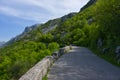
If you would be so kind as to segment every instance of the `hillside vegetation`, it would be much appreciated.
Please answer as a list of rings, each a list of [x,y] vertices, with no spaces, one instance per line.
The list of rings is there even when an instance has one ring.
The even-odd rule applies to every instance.
[[[21,76],[30,68],[36,63],[46,56],[51,54],[54,51],[58,49],[63,46],[72,44],[80,46],[84,46],[88,47],[94,52],[101,57],[105,59],[115,65],[120,66],[115,58],[115,51],[116,47],[120,45],[120,30],[119,32],[120,26],[120,4],[119,0],[92,0],[94,4],[87,4],[82,11],[78,12],[79,13],[70,14],[61,18],[55,19],[56,20],[51,20],[44,24],[39,25],[35,28],[21,35],[20,38],[15,40],[10,44],[0,49],[0,79],[3,80],[16,80]],[[104,49],[107,48],[109,49],[103,54],[101,54],[103,49]],[[101,40],[101,44],[97,43]]]

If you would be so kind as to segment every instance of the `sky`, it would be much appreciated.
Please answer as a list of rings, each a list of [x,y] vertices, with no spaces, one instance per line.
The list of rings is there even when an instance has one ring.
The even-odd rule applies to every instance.
[[[56,18],[61,17],[71,12],[76,12],[80,11],[80,8],[84,6],[89,0],[0,0],[0,41],[7,41],[23,32],[26,26],[28,26],[39,23],[44,23],[49,20],[52,19]]]

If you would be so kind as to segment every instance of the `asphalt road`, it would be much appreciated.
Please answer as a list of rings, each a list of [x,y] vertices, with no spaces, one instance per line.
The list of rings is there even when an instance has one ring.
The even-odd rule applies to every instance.
[[[72,50],[66,54],[64,55],[55,62],[50,70],[50,73],[49,71],[47,78],[48,76],[48,80],[120,80],[120,68],[116,67],[102,59],[93,54],[91,51],[86,48],[82,47],[73,47],[73,50]]]

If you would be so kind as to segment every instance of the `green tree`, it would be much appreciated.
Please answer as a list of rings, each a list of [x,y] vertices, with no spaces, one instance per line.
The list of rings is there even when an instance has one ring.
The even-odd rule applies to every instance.
[[[48,45],[48,49],[53,52],[54,51],[58,49],[59,49],[59,44],[55,42],[53,42]]]

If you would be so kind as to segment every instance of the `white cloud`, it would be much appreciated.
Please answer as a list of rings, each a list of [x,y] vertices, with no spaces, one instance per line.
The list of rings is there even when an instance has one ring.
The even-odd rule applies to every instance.
[[[81,7],[89,1],[90,0],[13,0],[7,1],[9,0],[5,1],[7,0],[1,0],[0,5],[0,13],[2,13],[8,15],[13,16],[27,20],[40,21],[44,22],[45,21],[51,18],[53,18],[61,16],[66,14],[70,12],[74,12],[79,11]]]
[[[21,10],[15,9],[10,7],[4,6],[0,6],[0,9],[1,13],[11,16],[17,17],[21,19],[29,20],[36,21],[40,21],[42,18],[44,21],[44,16],[49,17],[47,15],[37,12],[31,11],[27,11],[26,9],[26,12]]]

